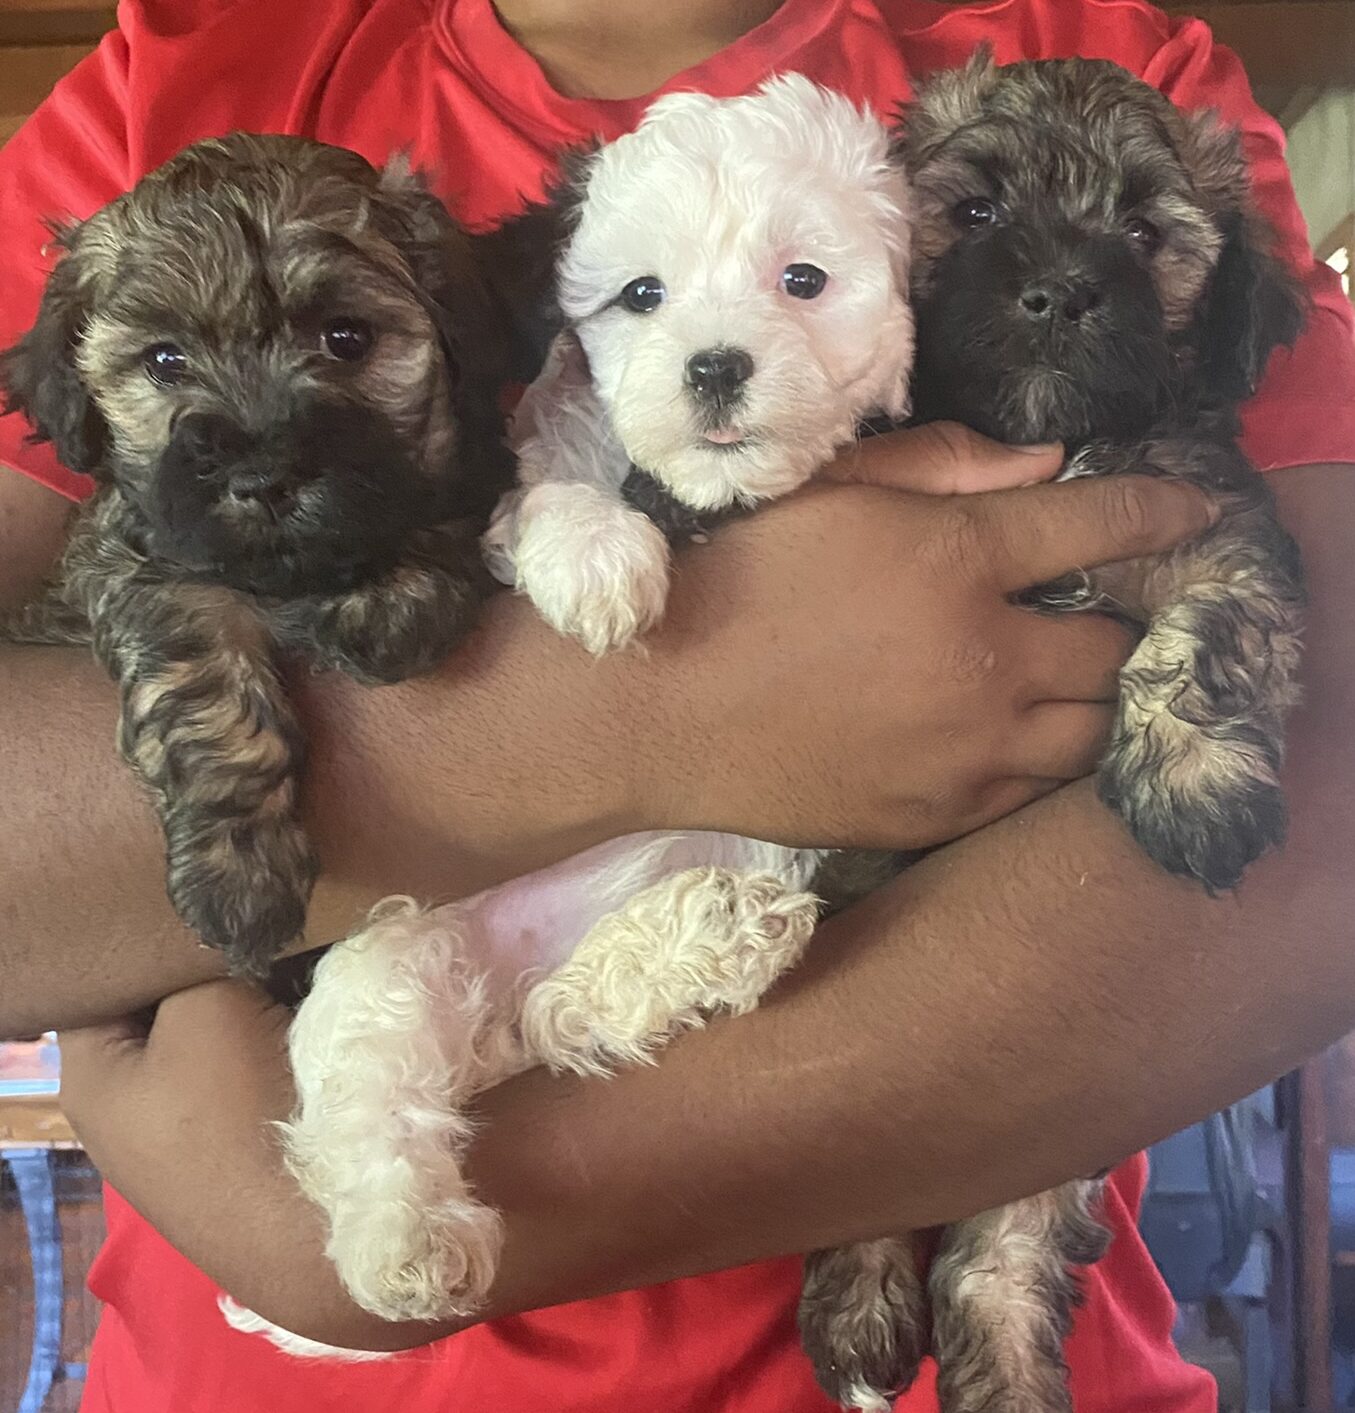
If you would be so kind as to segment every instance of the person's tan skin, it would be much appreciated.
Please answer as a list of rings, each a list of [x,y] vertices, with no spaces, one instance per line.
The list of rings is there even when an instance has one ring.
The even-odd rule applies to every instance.
[[[1312,597],[1305,706],[1294,724],[1286,782],[1294,817],[1287,847],[1256,864],[1235,896],[1214,899],[1157,871],[1083,781],[935,853],[885,891],[824,926],[804,963],[757,1012],[675,1041],[658,1065],[601,1082],[526,1075],[489,1094],[471,1164],[479,1193],[506,1213],[509,1242],[488,1315],[503,1314],[876,1234],[944,1222],[1106,1165],[1269,1080],[1355,1025],[1355,884],[1349,871],[1355,756],[1346,743],[1355,703],[1355,631],[1346,607],[1355,593],[1355,473],[1347,466],[1274,473],[1282,512],[1304,548]],[[282,1045],[287,1014],[238,983],[212,983],[167,1001],[149,1038],[121,1023],[66,1038],[71,1116],[97,1163],[168,1238],[242,1302],[285,1327],[327,1343],[362,1348],[410,1348],[459,1328],[382,1324],[351,1305],[322,1255],[322,1223],[282,1170],[266,1122],[286,1116],[293,1098]]]
[[[1188,488],[1141,482],[1129,503],[1118,486],[1091,483],[971,496],[919,495],[862,487],[817,491],[737,527],[679,567],[669,623],[640,651],[595,663],[536,619],[526,601],[502,595],[475,640],[438,675],[397,688],[366,690],[335,676],[297,679],[311,746],[308,817],[325,867],[307,926],[315,945],[343,934],[383,895],[452,899],[631,829],[710,826],[805,843],[935,844],[983,824],[1090,768],[1104,739],[1125,633],[1101,618],[1044,619],[1009,606],[1005,593],[1078,564],[1182,537],[1203,524],[1204,503]],[[106,1018],[220,973],[219,962],[178,927],[164,895],[162,840],[139,788],[111,750],[116,711],[113,689],[86,655],[64,649],[0,649],[0,766],[11,807],[0,813],[1,1036]],[[1054,474],[1059,454],[1004,451],[952,429],[927,429],[875,440],[838,463],[837,473],[942,491],[1019,483]]]

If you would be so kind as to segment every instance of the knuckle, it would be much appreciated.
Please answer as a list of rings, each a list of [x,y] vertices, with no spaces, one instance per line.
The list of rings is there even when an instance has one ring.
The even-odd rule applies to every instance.
[[[1133,549],[1151,542],[1156,520],[1151,489],[1145,481],[1133,478],[1113,478],[1106,483],[1106,518],[1111,531]]]

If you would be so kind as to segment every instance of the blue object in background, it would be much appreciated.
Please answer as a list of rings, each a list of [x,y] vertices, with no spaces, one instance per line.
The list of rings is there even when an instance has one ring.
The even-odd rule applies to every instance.
[[[1224,1303],[1241,1335],[1238,1370],[1245,1413],[1271,1413],[1273,1389],[1277,1386],[1277,1351],[1285,1346],[1273,1338],[1269,1303],[1275,1264],[1275,1245],[1282,1240],[1283,1193],[1277,1157],[1280,1146],[1273,1090],[1268,1088],[1156,1145],[1150,1152],[1150,1176],[1140,1223],[1148,1247],[1179,1305],[1190,1307],[1213,1299]],[[1275,1167],[1275,1181],[1263,1180],[1262,1168]]]

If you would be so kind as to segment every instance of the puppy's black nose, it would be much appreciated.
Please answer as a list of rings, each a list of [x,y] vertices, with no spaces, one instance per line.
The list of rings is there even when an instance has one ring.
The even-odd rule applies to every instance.
[[[1074,280],[1045,281],[1027,286],[1020,295],[1020,302],[1027,315],[1033,319],[1050,320],[1061,317],[1075,323],[1100,302],[1100,291],[1088,281]]]
[[[231,418],[214,414],[196,413],[183,416],[175,426],[171,442],[177,461],[201,480],[238,499],[269,501],[298,478],[294,458],[281,454]]]
[[[699,352],[691,356],[686,363],[686,376],[689,385],[700,398],[716,402],[731,401],[752,375],[755,367],[751,356],[740,348],[718,348]]]

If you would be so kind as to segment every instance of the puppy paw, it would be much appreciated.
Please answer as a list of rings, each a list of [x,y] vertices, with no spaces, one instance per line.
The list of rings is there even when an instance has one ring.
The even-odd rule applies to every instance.
[[[546,485],[533,488],[524,499],[519,512],[519,536],[515,550],[517,586],[529,596],[540,613],[559,632],[576,638],[591,654],[599,655],[625,646],[661,619],[669,588],[669,547],[661,531],[649,519],[590,486]]]
[[[1195,879],[1212,892],[1235,888],[1247,867],[1266,850],[1283,842],[1287,825],[1286,801],[1276,778],[1273,758],[1257,738],[1218,739],[1169,717],[1137,735],[1120,735],[1103,763],[1098,780],[1098,793],[1103,801],[1122,816],[1137,842],[1155,862],[1175,874]]]
[[[481,597],[469,569],[464,575],[418,564],[400,565],[377,581],[342,594],[295,600],[276,609],[275,620],[288,643],[303,650],[314,668],[338,670],[366,685],[390,685],[431,671],[457,646],[471,625]]]
[[[804,1283],[798,1318],[803,1347],[822,1389],[845,1409],[885,1413],[896,1395],[912,1384],[926,1348],[926,1305],[910,1240],[890,1238],[821,1252],[806,1257]]]
[[[482,1308],[497,1270],[503,1238],[501,1218],[491,1209],[464,1193],[426,1208],[389,1208],[360,1221],[334,1223],[328,1249],[343,1284],[359,1306],[388,1321],[431,1321],[472,1316]]]
[[[603,918],[564,964],[533,987],[524,1000],[520,1030],[528,1054],[555,1069],[604,1074],[619,1064],[643,1063],[673,1033],[700,1025],[715,1012],[743,1013],[753,1008],[773,981],[797,962],[817,925],[819,902],[811,894],[791,892],[774,874],[746,875],[726,868],[686,870],[634,896],[622,910]]]
[[[185,819],[181,814],[166,821],[168,851],[167,892],[180,918],[209,946],[223,952],[233,974],[266,977],[271,961],[302,934],[318,865],[300,823],[290,818],[215,820]]]

